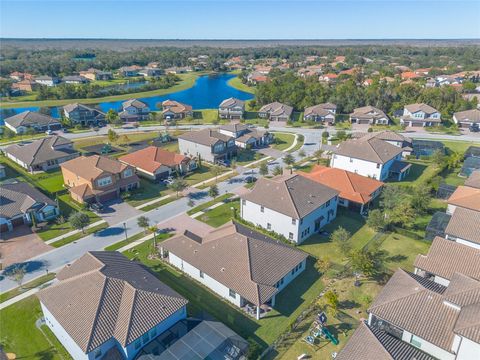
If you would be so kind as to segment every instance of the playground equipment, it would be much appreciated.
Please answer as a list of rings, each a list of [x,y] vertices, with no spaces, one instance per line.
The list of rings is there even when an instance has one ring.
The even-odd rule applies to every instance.
[[[312,328],[310,332],[310,337],[314,339],[319,338],[323,338],[327,340],[328,340],[335,345],[338,345],[339,343],[338,339],[334,337],[332,333],[327,329],[326,325],[326,321],[327,319],[325,313],[320,313],[322,314],[318,314],[317,318],[312,324]]]

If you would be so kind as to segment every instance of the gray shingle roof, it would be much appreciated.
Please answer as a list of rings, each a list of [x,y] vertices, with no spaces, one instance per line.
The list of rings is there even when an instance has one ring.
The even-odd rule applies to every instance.
[[[35,125],[44,126],[54,124],[61,124],[58,120],[53,118],[50,116],[35,112],[29,111],[25,111],[5,119],[4,121],[10,125],[15,128],[22,126],[28,126]]]
[[[471,109],[473,110],[468,110],[454,113],[454,116],[457,121],[462,122],[466,121],[464,122],[480,123],[480,110],[478,109]]]
[[[270,179],[260,178],[250,192],[242,196],[241,198],[296,219],[302,218],[318,208],[326,202],[339,194],[338,191],[302,176],[296,175],[280,176]]]
[[[304,112],[304,116],[315,115],[321,116],[325,116],[329,114],[334,114],[330,111],[332,110],[336,110],[336,105],[329,103],[323,103],[325,104],[320,104],[312,106],[305,108]]]
[[[388,118],[384,111],[372,106],[363,106],[365,107],[355,108],[353,112],[353,113],[349,115],[353,118],[368,119],[372,119],[376,120],[377,119]]]
[[[231,108],[236,107],[238,106],[243,107],[245,103],[244,101],[233,97],[232,97],[222,101],[219,106],[221,108]]]
[[[270,114],[270,116],[285,116],[290,117],[293,111],[293,107],[292,107],[288,105],[277,102],[273,102],[265,105],[260,108],[259,112],[265,112]]]
[[[179,136],[179,138],[204,145],[210,146],[220,141],[226,142],[234,138],[223,134],[215,130],[209,129],[202,129],[202,130],[186,132]]]
[[[89,107],[85,105],[77,103],[71,103],[73,104],[68,104],[63,107],[63,109],[69,113],[77,109],[78,108],[84,109],[90,111],[94,111],[98,113],[99,114],[101,114],[105,115],[105,113],[95,108]]]
[[[133,107],[141,109],[141,108],[145,108],[148,106],[145,103],[137,99],[130,99],[122,103],[122,107],[124,108],[132,106]]]
[[[131,261],[118,252],[109,252],[99,251],[87,253],[71,265],[66,267],[57,274],[59,282],[41,291],[37,295],[40,300],[84,352],[90,352],[106,341],[113,337],[124,347],[164,320],[178,311],[187,304],[187,300],[164,284],[139,264]]]
[[[0,216],[6,218],[11,218],[20,214],[24,214],[36,204],[38,204],[39,209],[47,205],[55,205],[55,202],[39,191],[28,184],[23,182],[4,184],[0,186]]]
[[[358,139],[352,139],[342,142],[337,148],[335,152],[336,154],[383,164],[394,158],[402,152],[402,149],[387,142],[376,138],[365,137]]]
[[[410,104],[405,106],[405,110],[406,108],[410,113],[414,113],[420,111],[422,111],[426,113],[427,114],[432,114],[437,112],[439,111],[434,108],[424,103],[418,103],[414,104]]]

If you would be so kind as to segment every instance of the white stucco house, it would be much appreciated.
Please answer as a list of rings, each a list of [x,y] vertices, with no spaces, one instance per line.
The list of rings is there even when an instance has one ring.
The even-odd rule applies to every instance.
[[[145,120],[149,117],[150,110],[149,106],[145,103],[137,99],[131,99],[122,103],[122,111],[118,114],[121,119],[126,122],[139,121]]]
[[[216,163],[221,160],[225,160],[229,159],[236,154],[237,149],[234,138],[219,131],[211,129],[201,129],[203,130],[185,132],[178,137],[179,149],[180,154],[206,161],[212,163]]]
[[[280,176],[270,179],[260,178],[250,192],[241,196],[240,214],[241,218],[265,229],[282,235],[291,242],[300,243],[312,235],[319,232],[321,228],[336,218],[339,191],[333,189],[302,176],[295,174],[294,175]]]
[[[37,293],[41,306],[45,323],[69,353],[76,360],[92,360],[106,358],[133,360],[142,348],[179,321],[185,319],[187,315],[186,308],[187,300],[161,282],[153,275],[138,264],[131,261],[118,252],[98,251],[100,252],[89,252],[57,273],[57,282]]]
[[[441,124],[441,115],[439,111],[432,107],[426,104],[422,103],[415,104],[405,105],[403,115],[400,119],[400,123],[403,125],[413,127],[423,127],[437,125]]]
[[[232,123],[230,124],[223,125],[218,128],[218,132],[224,135],[231,137],[235,139],[235,145],[240,148],[246,149],[259,147],[266,146],[273,142],[274,137],[272,133],[267,130],[261,130],[253,128],[249,128],[247,125],[239,123]]]
[[[389,117],[382,110],[372,106],[363,106],[365,107],[355,108],[354,111],[350,115],[350,122],[353,123],[359,124],[382,125],[388,125],[390,121]]]

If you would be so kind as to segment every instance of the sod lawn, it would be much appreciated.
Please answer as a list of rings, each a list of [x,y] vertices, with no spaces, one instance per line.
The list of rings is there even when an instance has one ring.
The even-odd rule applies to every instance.
[[[240,208],[240,200],[234,200],[236,201],[227,202],[213,209],[206,212],[198,217],[197,219],[213,227],[219,227],[224,224],[231,220],[234,216],[234,212],[239,214]]]
[[[294,134],[286,133],[273,133],[275,139],[271,147],[277,150],[283,151],[284,150],[290,147],[293,143],[295,139],[295,135]]]

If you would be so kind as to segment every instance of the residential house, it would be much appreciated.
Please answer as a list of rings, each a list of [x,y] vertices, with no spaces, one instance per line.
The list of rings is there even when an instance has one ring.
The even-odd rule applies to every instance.
[[[165,73],[170,74],[182,74],[188,72],[192,72],[193,70],[193,68],[189,66],[184,66],[186,67],[172,67],[165,69]]]
[[[80,71],[80,76],[82,76],[88,79],[93,81],[96,80],[100,80],[107,81],[113,79],[113,76],[111,72],[98,70],[99,69],[89,68],[88,70],[84,71]]]
[[[472,188],[480,189],[480,170],[477,170],[472,172],[465,182],[464,185]]]
[[[236,147],[234,138],[221,133],[218,131],[206,128],[201,130],[185,132],[178,137],[179,149],[181,154],[187,155],[191,157],[214,163],[232,158],[236,153]]]
[[[364,106],[366,107],[355,108],[353,112],[350,115],[350,122],[353,123],[359,124],[382,125],[388,125],[390,120],[388,116],[381,110],[372,106]]]
[[[224,299],[243,309],[258,319],[262,317],[267,307],[275,307],[276,295],[305,270],[307,254],[242,225],[234,222],[229,222],[204,236],[200,236],[188,230],[182,234],[161,242],[161,252],[165,257],[165,250],[168,251],[167,263],[179,269],[217,294]]]
[[[265,146],[269,145],[274,140],[273,134],[266,130],[262,130],[251,128],[244,124],[236,123],[231,124],[223,125],[218,128],[218,130],[220,133],[235,139],[235,143],[238,147],[243,148],[253,148]]]
[[[432,107],[426,104],[422,103],[405,105],[403,115],[400,119],[400,123],[403,125],[413,127],[423,127],[437,125],[441,124],[441,115],[439,111]]]
[[[231,97],[222,101],[218,108],[219,117],[223,119],[238,120],[244,119],[243,118],[245,110],[245,102],[236,98]]]
[[[126,122],[132,122],[146,120],[150,112],[150,109],[147,104],[139,100],[135,99],[131,99],[122,103],[122,110],[119,114],[120,119]]]
[[[135,168],[138,175],[145,177],[152,180],[159,180],[167,177],[173,174],[183,175],[195,169],[196,167],[196,161],[187,156],[168,151],[155,146],[149,146],[149,147],[130,153],[119,158],[119,161]]]
[[[62,125],[59,120],[53,118],[53,117],[36,112],[33,112],[28,110],[6,118],[4,121],[6,127],[10,129],[17,134],[21,134],[25,133],[27,129],[31,128],[37,132],[44,132],[48,130],[52,130],[52,131],[61,129]]]
[[[386,130],[378,132],[370,133],[355,133],[351,136],[354,138],[375,138],[387,142],[392,145],[402,148],[402,158],[412,154],[413,150],[413,143],[412,139],[407,137],[403,135],[390,130]]]
[[[39,191],[28,184],[23,182],[2,184],[0,188],[1,195],[0,198],[0,232],[12,231],[14,227],[19,226],[24,224],[28,225],[51,220],[55,218],[59,215],[59,209],[57,203]]]
[[[164,119],[169,120],[178,119],[182,119],[193,116],[192,106],[185,104],[172,100],[166,100],[162,102],[162,115]]]
[[[58,77],[52,76],[37,76],[39,77],[35,77],[35,82],[41,85],[48,86],[50,87],[58,85],[60,83],[60,79]]]
[[[27,79],[27,80],[31,80],[33,79],[33,75],[32,74],[15,71],[11,73],[10,73],[9,77],[13,80],[17,81],[21,81]]]
[[[68,84],[85,84],[89,82],[90,80],[80,75],[73,75],[71,76],[66,76],[62,78],[62,82]]]
[[[259,72],[254,71],[254,72],[248,74],[247,77],[247,81],[252,84],[257,85],[255,84],[266,82],[268,79],[267,75],[263,74]]]
[[[265,229],[282,235],[287,239],[296,243],[301,243],[314,234],[319,232],[321,228],[335,219],[336,215],[339,192],[336,190],[299,175],[295,174],[275,177],[271,179],[260,178],[251,191],[241,196],[240,214],[241,218]]]
[[[453,215],[457,208],[462,208],[469,209],[475,211],[480,212],[480,189],[467,186],[458,186],[457,188],[449,198],[447,201],[448,205],[447,210],[447,214]]]
[[[269,104],[262,106],[258,112],[258,116],[261,118],[265,118],[271,121],[290,121],[293,111],[293,107],[278,102],[274,102]]]
[[[380,181],[345,170],[317,165],[308,173],[299,172],[299,174],[316,182],[339,191],[339,196],[338,205],[363,214],[365,210],[369,208],[370,204],[379,196],[383,188],[384,183]]]
[[[402,161],[402,149],[385,141],[372,137],[365,136],[359,139],[350,139],[338,145],[330,162],[330,167],[350,171],[364,176],[383,181],[390,177],[392,177],[400,181],[408,174],[411,164]]]
[[[97,251],[86,253],[73,263],[68,265],[57,273],[57,281],[37,293],[46,326],[50,329],[74,360],[115,359],[131,360],[153,340],[187,316],[186,306],[188,301],[162,282],[138,263],[134,262],[117,252]]]
[[[323,123],[333,124],[335,121],[335,117],[337,105],[329,103],[323,103],[325,104],[320,104],[305,108],[304,113],[304,120],[306,121],[325,122]]]
[[[446,239],[455,241],[459,243],[480,249],[480,211],[476,211],[461,207],[457,207],[452,215],[448,224],[445,230],[445,235]]]
[[[74,149],[72,141],[68,139],[58,136],[51,136],[40,139],[27,143],[19,143],[8,146],[4,150],[6,157],[10,159],[30,172],[45,171],[57,168],[64,162],[78,157],[79,152]]]
[[[148,68],[144,68],[138,71],[138,74],[143,76],[146,77],[156,77],[160,76],[164,74],[164,72],[162,69],[154,67],[146,67]]]
[[[81,203],[104,202],[118,198],[121,192],[138,188],[140,183],[133,167],[116,160],[104,156],[94,155],[89,157],[81,156],[61,164],[61,168],[65,186],[68,187],[71,197],[76,201]]]
[[[26,92],[30,92],[34,91],[38,88],[39,84],[32,80],[25,79],[18,82],[13,83],[11,86],[12,89],[21,91]]]
[[[139,75],[139,71],[143,68],[137,65],[133,65],[131,66],[127,66],[121,67],[118,71],[121,77],[132,77],[137,76]]]
[[[459,127],[463,128],[467,128],[475,124],[480,127],[480,109],[471,109],[473,110],[468,110],[454,113],[453,118],[453,120]]]
[[[319,81],[322,82],[329,83],[333,83],[337,81],[338,77],[338,75],[334,73],[328,73],[319,76]]]
[[[105,121],[105,113],[97,109],[84,105],[78,103],[74,103],[63,106],[63,111],[65,118],[69,121],[72,126],[79,125],[84,126],[82,127],[97,126],[103,124]]]

